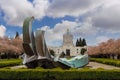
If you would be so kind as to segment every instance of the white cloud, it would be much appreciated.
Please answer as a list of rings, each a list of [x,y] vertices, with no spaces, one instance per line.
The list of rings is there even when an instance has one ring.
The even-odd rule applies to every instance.
[[[49,26],[45,26],[40,29],[47,31],[45,33],[45,37],[48,45],[55,45],[55,41],[58,46],[62,45],[63,34],[65,33],[67,29],[69,29],[71,33],[72,34],[73,34],[75,40],[77,38],[75,37],[80,37],[84,36],[88,35],[86,36],[91,35],[95,35],[96,34],[98,29],[93,27],[89,24],[89,20],[86,20],[86,22],[80,26],[79,27],[80,23],[76,22],[69,21],[65,20],[64,22],[64,19],[61,23],[57,23],[54,27],[55,28],[50,28]]]
[[[56,17],[63,17],[67,15],[73,16],[77,16],[78,17],[80,15],[92,10],[93,9],[97,6],[101,4],[102,4],[103,1],[99,0],[95,1],[97,0],[69,0],[71,1],[67,0],[53,0],[49,7],[47,11],[49,16]]]
[[[61,41],[62,42],[62,38],[64,33],[66,32],[67,29],[70,29],[70,31],[74,30],[74,29],[77,26],[77,23],[76,22],[72,22],[72,21],[62,21],[61,23],[58,23],[54,26],[54,28],[51,28],[49,26],[45,26],[40,29],[45,30],[46,32],[45,32],[45,38],[46,38],[46,40],[49,45],[51,45],[51,44],[59,41],[60,42]],[[59,46],[61,43],[59,43]],[[58,44],[58,43],[57,44]]]
[[[105,4],[104,2],[104,5],[103,5],[101,10],[95,13],[93,17],[92,15],[92,23],[90,23],[94,25],[93,26],[101,28],[102,31],[103,29],[104,33],[106,31],[112,33],[116,33],[120,32],[120,9],[119,11],[120,7],[120,0],[110,0],[112,1],[108,0],[107,0]]]
[[[74,16],[78,18],[81,14],[84,14],[90,12],[92,13],[92,16],[88,14],[89,15],[87,16],[92,18],[91,24],[90,22],[88,23],[83,22],[82,25],[84,24],[86,27],[87,28],[83,27],[83,29],[81,26],[81,30],[92,28],[88,26],[100,27],[98,28],[104,28],[105,30],[109,30],[111,32],[119,32],[120,30],[119,24],[120,18],[120,0],[86,0],[52,0],[50,4],[49,0],[33,0],[33,2],[29,2],[28,0],[10,0],[8,3],[8,0],[0,0],[0,8],[5,14],[4,18],[5,20],[8,24],[18,26],[22,26],[23,22],[24,19],[29,16],[35,16],[36,19],[41,19],[46,15],[54,17],[63,17],[67,15],[72,16]],[[99,7],[101,8],[100,11],[95,12],[93,11],[99,8]],[[94,31],[93,32],[94,34]]]
[[[98,36],[96,39],[98,43],[102,41],[103,39],[106,40],[109,38],[104,36],[99,36],[97,33],[101,30],[102,33],[106,33],[107,32],[112,34],[116,33],[120,33],[120,0],[51,0],[51,2],[48,1],[50,0],[33,0],[33,2],[29,2],[28,0],[9,0],[11,1],[5,0],[0,0],[0,12],[3,11],[4,13],[4,18],[5,20],[9,25],[22,26],[23,22],[24,19],[29,16],[35,16],[35,18],[40,20],[41,19],[45,16],[58,17],[63,17],[67,15],[76,17],[76,21],[70,21],[64,20],[60,23],[57,23],[52,29],[51,26],[45,26],[40,29],[47,31],[46,32],[45,36],[47,40],[48,42],[49,40],[49,44],[54,43],[57,41],[56,44],[62,40],[62,36],[65,32],[68,27],[73,35],[74,34],[76,36],[83,36],[83,37],[88,35],[88,36],[96,35]],[[81,21],[81,17],[85,19]],[[4,34],[0,34],[0,35],[4,35]],[[3,32],[1,32],[0,30],[1,33],[5,33]],[[3,29],[6,30],[6,29],[7,28]],[[1,16],[1,12],[0,14]],[[0,25],[2,26],[4,25]],[[1,30],[1,27],[0,28]]]
[[[3,11],[5,15],[4,18],[5,20],[9,25],[22,26],[23,22],[24,19],[29,16],[35,16],[36,19],[41,19],[44,15],[45,17],[45,11],[47,8],[49,4],[48,0],[34,0],[33,3],[32,3],[27,0],[9,0],[11,1],[5,0],[0,0],[0,9],[2,9],[2,11]]]
[[[4,37],[5,36],[6,28],[5,26],[1,25],[0,26],[0,37]]]
[[[74,31],[74,34],[77,35],[87,36],[88,35],[96,35],[99,30],[100,29],[96,27],[91,24],[91,17],[87,17],[89,18],[85,18],[87,19],[81,23],[80,22]]]
[[[109,37],[105,36],[98,36],[96,39],[96,43],[107,42],[105,41],[109,40]]]

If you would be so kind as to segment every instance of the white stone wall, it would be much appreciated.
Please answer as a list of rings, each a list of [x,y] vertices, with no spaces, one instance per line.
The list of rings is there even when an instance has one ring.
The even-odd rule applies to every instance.
[[[63,52],[66,54],[66,49],[70,49],[70,56],[75,56],[79,54],[80,54],[81,50],[82,47],[78,47],[70,46],[65,46],[61,47],[48,47],[53,50],[54,50],[55,54],[59,54]]]

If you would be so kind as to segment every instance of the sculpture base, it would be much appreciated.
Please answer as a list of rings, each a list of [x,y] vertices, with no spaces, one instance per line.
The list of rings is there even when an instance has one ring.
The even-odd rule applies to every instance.
[[[29,68],[44,67],[42,68],[48,69],[55,68],[55,67],[52,61],[51,61],[47,59],[37,59],[39,60],[34,60],[30,62],[27,62],[25,65]]]
[[[28,62],[25,64],[28,68],[32,68],[41,67],[45,69],[51,69],[57,67],[61,67],[63,69],[69,69],[70,67],[66,65],[59,62],[54,62],[47,59],[37,59],[39,60],[34,60],[30,62]]]
[[[70,67],[62,63],[58,62],[54,62],[54,65],[57,67],[61,67],[63,69],[69,69]]]

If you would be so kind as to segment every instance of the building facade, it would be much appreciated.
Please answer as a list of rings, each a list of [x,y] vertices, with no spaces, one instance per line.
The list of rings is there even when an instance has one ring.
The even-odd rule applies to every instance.
[[[68,56],[75,56],[79,54],[81,54],[81,49],[84,47],[76,47],[73,43],[73,36],[70,32],[68,28],[66,32],[63,36],[63,43],[61,47],[48,47],[51,49],[56,53],[54,54],[59,54],[63,53]]]

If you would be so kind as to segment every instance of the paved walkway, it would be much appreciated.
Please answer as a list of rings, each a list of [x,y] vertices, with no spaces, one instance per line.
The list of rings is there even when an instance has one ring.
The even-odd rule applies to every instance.
[[[86,66],[89,67],[92,69],[102,68],[105,69],[120,69],[120,67],[117,67],[113,66],[100,63],[94,62],[88,62],[90,63]]]
[[[10,68],[12,69],[17,69],[24,68],[28,68],[24,65],[17,65],[19,66],[14,66]]]

